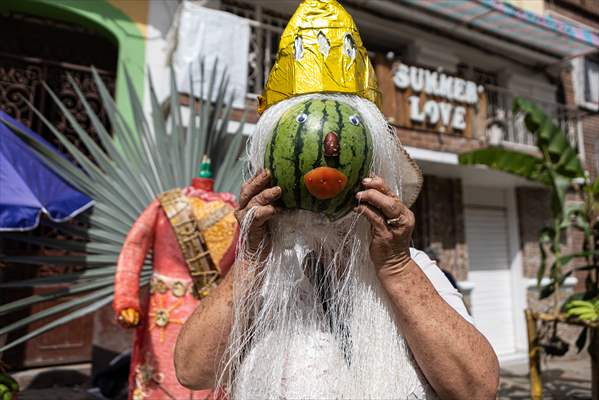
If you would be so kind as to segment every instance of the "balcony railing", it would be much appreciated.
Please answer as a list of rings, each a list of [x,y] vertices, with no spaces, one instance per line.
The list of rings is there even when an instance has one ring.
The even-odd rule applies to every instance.
[[[276,57],[280,37],[287,23],[286,19],[266,11],[259,5],[236,0],[223,0],[221,4],[221,9],[247,19],[250,25],[249,66],[247,96],[253,98],[260,94]]]
[[[504,88],[486,85],[485,90],[488,97],[488,104],[486,138],[490,144],[510,146],[524,150],[531,150],[535,147],[535,138],[526,128],[524,124],[524,115],[512,113],[512,104],[516,94]],[[554,122],[558,125],[567,136],[573,146],[582,151],[580,144],[581,136],[580,116],[578,110],[562,104],[536,98],[526,98],[535,103],[549,115],[553,117]]]
[[[280,37],[286,25],[287,19],[283,16],[277,15],[257,4],[241,0],[221,0],[221,9],[248,19],[251,29],[249,52],[249,70],[247,94],[248,98],[254,98],[261,93],[276,56]],[[488,99],[487,122],[486,127],[477,127],[480,136],[490,144],[503,145],[527,151],[532,151],[536,148],[534,136],[525,129],[523,116],[512,113],[512,103],[517,94],[501,87],[484,84]],[[582,146],[577,145],[581,142],[581,127],[579,113],[575,108],[570,108],[562,104],[535,98],[529,98],[554,118],[559,127],[565,132],[573,146],[580,150]]]

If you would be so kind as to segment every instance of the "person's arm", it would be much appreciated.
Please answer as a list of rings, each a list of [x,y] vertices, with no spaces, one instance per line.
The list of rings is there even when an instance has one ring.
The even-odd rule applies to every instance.
[[[365,190],[356,195],[361,204],[355,209],[368,217],[372,227],[371,257],[382,285],[393,303],[396,316],[402,332],[419,366],[427,379],[441,399],[495,399],[498,384],[499,370],[497,358],[489,343],[479,331],[443,300],[421,269],[410,256],[409,245],[415,221],[413,215],[390,190],[381,179],[375,177],[364,181]]]
[[[115,277],[115,293],[113,303],[113,309],[120,323],[126,327],[133,327],[139,324],[140,305],[139,292],[139,277],[146,255],[151,247],[154,240],[154,234],[155,224],[159,210],[159,204],[158,200],[154,200],[142,213],[133,225],[128,234],[118,258]]]
[[[398,322],[419,366],[441,399],[495,399],[498,381],[498,366],[496,357],[488,342],[478,331],[443,300],[420,268],[412,259],[405,264],[379,271],[379,277],[394,306]]]
[[[232,325],[233,315],[233,282],[236,268],[244,268],[236,263],[221,284],[206,298],[202,300],[194,312],[186,321],[179,334],[175,348],[174,358],[175,370],[177,378],[182,385],[192,390],[207,389],[214,387],[218,378],[217,374],[227,345]],[[263,171],[252,178],[242,186],[240,195],[239,206],[235,214],[240,226],[249,210],[255,209],[251,225],[248,230],[247,237],[247,252],[255,252],[264,240],[269,237],[267,221],[279,211],[271,204],[281,195],[281,190],[278,186],[270,188],[270,172]]]

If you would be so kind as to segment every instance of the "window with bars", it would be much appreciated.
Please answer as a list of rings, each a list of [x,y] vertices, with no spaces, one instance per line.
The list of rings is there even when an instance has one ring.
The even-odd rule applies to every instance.
[[[464,63],[457,64],[457,72],[458,76],[484,86],[485,87],[498,87],[498,78],[496,73],[489,71]],[[499,103],[500,101],[498,93],[494,91],[487,91],[487,107],[489,115],[494,115],[501,106]]]
[[[235,0],[223,0],[221,3],[221,9],[249,20],[251,31],[250,35],[248,77],[248,85],[247,92],[249,97],[254,97],[261,93],[271,68],[275,60],[281,35],[287,23],[288,16],[279,15],[258,5],[247,2]]]

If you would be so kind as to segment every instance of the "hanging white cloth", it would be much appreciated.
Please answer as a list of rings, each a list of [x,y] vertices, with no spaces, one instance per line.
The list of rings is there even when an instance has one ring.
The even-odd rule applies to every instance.
[[[176,48],[173,57],[173,63],[177,78],[179,92],[191,93],[190,76],[190,67],[193,80],[193,91],[196,96],[200,95],[200,85],[199,62],[200,58],[204,59],[204,71],[203,93],[206,98],[209,87],[208,80],[212,76],[215,59],[218,59],[216,74],[217,80],[214,91],[218,88],[223,70],[227,70],[229,81],[229,92],[234,91],[233,107],[244,108],[247,85],[250,27],[248,20],[229,13],[204,7],[185,0],[182,5],[177,35]],[[216,99],[213,93],[212,101]]]
[[[587,58],[585,61],[586,82],[585,100],[591,103],[597,107],[599,104],[599,62],[595,61],[591,59]]]

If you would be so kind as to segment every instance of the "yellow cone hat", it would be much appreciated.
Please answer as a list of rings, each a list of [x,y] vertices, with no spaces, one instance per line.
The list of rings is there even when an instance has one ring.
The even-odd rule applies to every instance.
[[[258,112],[261,113],[275,103],[297,95],[328,92],[353,94],[370,100],[380,108],[381,98],[374,71],[353,19],[336,0],[304,0],[293,15],[282,35],[276,60],[263,93],[259,98]]]

